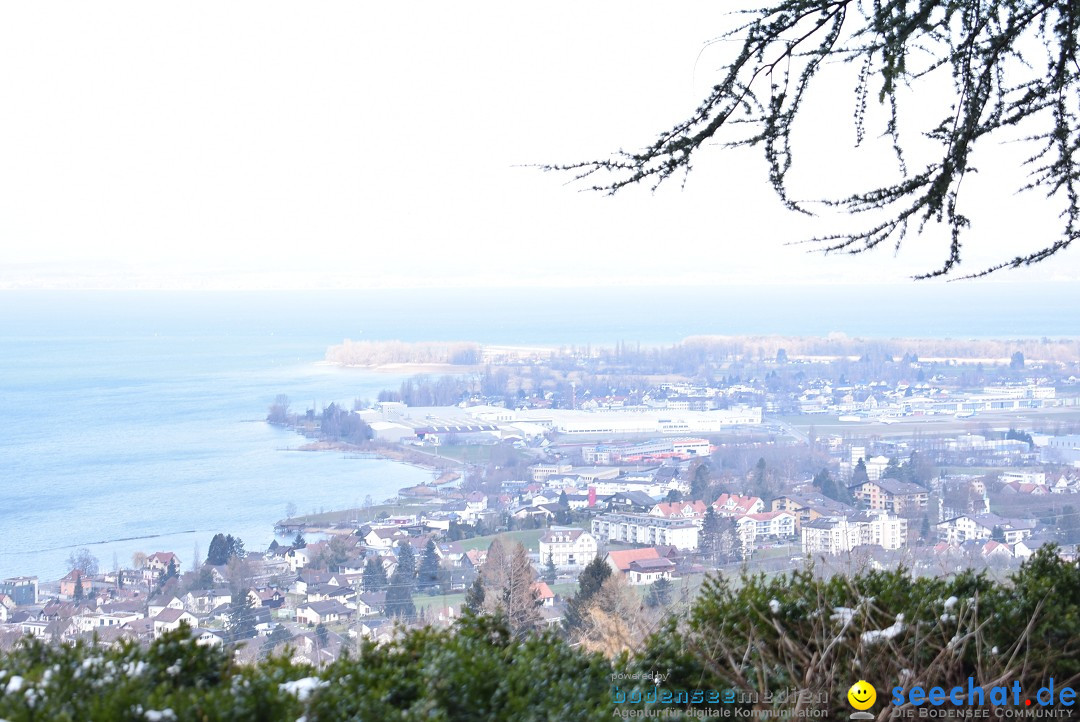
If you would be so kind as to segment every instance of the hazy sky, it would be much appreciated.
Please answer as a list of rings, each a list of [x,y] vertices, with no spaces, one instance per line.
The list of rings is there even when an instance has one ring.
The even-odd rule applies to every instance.
[[[713,283],[903,281],[912,273],[934,267],[944,256],[943,240],[913,238],[898,257],[888,250],[856,257],[810,255],[783,242],[812,235],[819,227],[783,212],[769,189],[760,153],[703,152],[686,186],[633,190],[613,198],[579,191],[562,177],[524,166],[600,156],[620,147],[636,148],[689,111],[714,81],[726,46],[704,44],[732,22],[725,2],[479,3],[7,2],[0,5],[0,80],[0,230],[3,240],[0,286],[297,287],[395,285]],[[969,239],[969,272],[1037,246],[1055,233],[1050,206],[1013,198],[1020,179],[999,174],[992,165],[965,186],[977,224]],[[809,142],[799,177],[808,196],[881,170],[889,156],[876,152],[829,154],[853,145],[851,86],[839,83],[815,104],[835,117],[802,133]],[[1037,270],[998,275],[995,281],[1080,278],[1080,252],[1074,249]]]

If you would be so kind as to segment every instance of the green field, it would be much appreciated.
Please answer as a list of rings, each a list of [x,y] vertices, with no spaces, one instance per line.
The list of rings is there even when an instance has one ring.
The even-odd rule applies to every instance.
[[[578,586],[576,582],[566,582],[549,585],[552,592],[565,598],[574,595],[577,591]]]
[[[436,509],[438,505],[420,502],[414,503],[405,502],[393,504],[377,504],[366,508],[337,510],[297,516],[286,521],[293,523],[305,523],[310,526],[324,526],[349,521],[358,520],[360,524],[372,520],[378,515],[385,512],[390,515],[407,515],[418,514]]]
[[[480,464],[485,464],[490,461],[495,445],[469,444],[456,444],[454,445],[439,445],[431,454],[438,457],[454,460],[465,463]]]
[[[504,532],[499,534],[470,538],[459,542],[466,551],[473,549],[486,549],[496,537],[504,541],[515,541],[519,542],[532,552],[539,552],[538,541],[540,537],[546,530],[541,529]]]
[[[440,594],[432,596],[422,592],[417,592],[413,597],[414,604],[418,612],[423,609],[439,609],[451,606],[458,608],[463,604],[466,596],[464,592],[456,592],[452,594]]]

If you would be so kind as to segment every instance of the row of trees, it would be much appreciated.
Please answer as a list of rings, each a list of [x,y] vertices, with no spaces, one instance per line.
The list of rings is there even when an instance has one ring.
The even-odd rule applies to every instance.
[[[213,566],[224,566],[232,559],[243,559],[246,555],[243,542],[239,537],[218,533],[211,540],[206,560],[206,564]]]
[[[436,592],[442,582],[443,572],[434,540],[429,539],[421,556],[418,567],[415,553],[411,545],[404,541],[399,542],[397,549],[397,565],[392,576],[388,580],[385,568],[377,556],[369,556],[365,562],[361,580],[361,584],[364,592],[386,592],[386,612],[388,616],[409,619],[416,617],[416,607],[413,597],[416,592]]]
[[[540,608],[542,603],[535,585],[537,578],[527,551],[524,546],[517,542],[508,545],[496,538],[489,547],[479,575],[466,595],[465,607],[475,612],[501,615],[506,621],[512,633],[520,637],[539,627],[542,619]]]

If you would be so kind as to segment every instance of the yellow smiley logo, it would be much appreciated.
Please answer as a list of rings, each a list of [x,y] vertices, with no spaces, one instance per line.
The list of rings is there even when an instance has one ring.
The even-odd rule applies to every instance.
[[[876,700],[876,691],[874,687],[864,680],[859,680],[848,690],[848,700],[851,706],[857,710],[866,710],[873,706]]]

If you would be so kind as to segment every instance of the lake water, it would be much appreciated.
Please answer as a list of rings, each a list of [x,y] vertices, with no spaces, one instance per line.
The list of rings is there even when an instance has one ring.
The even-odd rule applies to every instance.
[[[134,551],[174,550],[188,567],[196,543],[204,555],[215,532],[238,534],[253,551],[273,539],[272,526],[291,501],[302,512],[359,505],[367,494],[380,501],[431,476],[424,470],[381,460],[349,460],[338,454],[285,451],[302,442],[299,436],[261,422],[276,393],[289,394],[296,408],[375,397],[381,388],[396,388],[402,377],[319,365],[327,346],[342,339],[467,340],[501,344],[672,343],[688,335],[703,333],[821,335],[838,330],[850,335],[956,337],[1080,336],[1080,316],[1061,309],[1080,308],[1080,290],[1064,285],[1054,289],[984,284],[897,287],[661,289],[553,289],[294,293],[0,292],[0,576],[31,574],[53,580],[66,572],[65,561],[74,548],[88,547],[105,568],[128,563]]]

